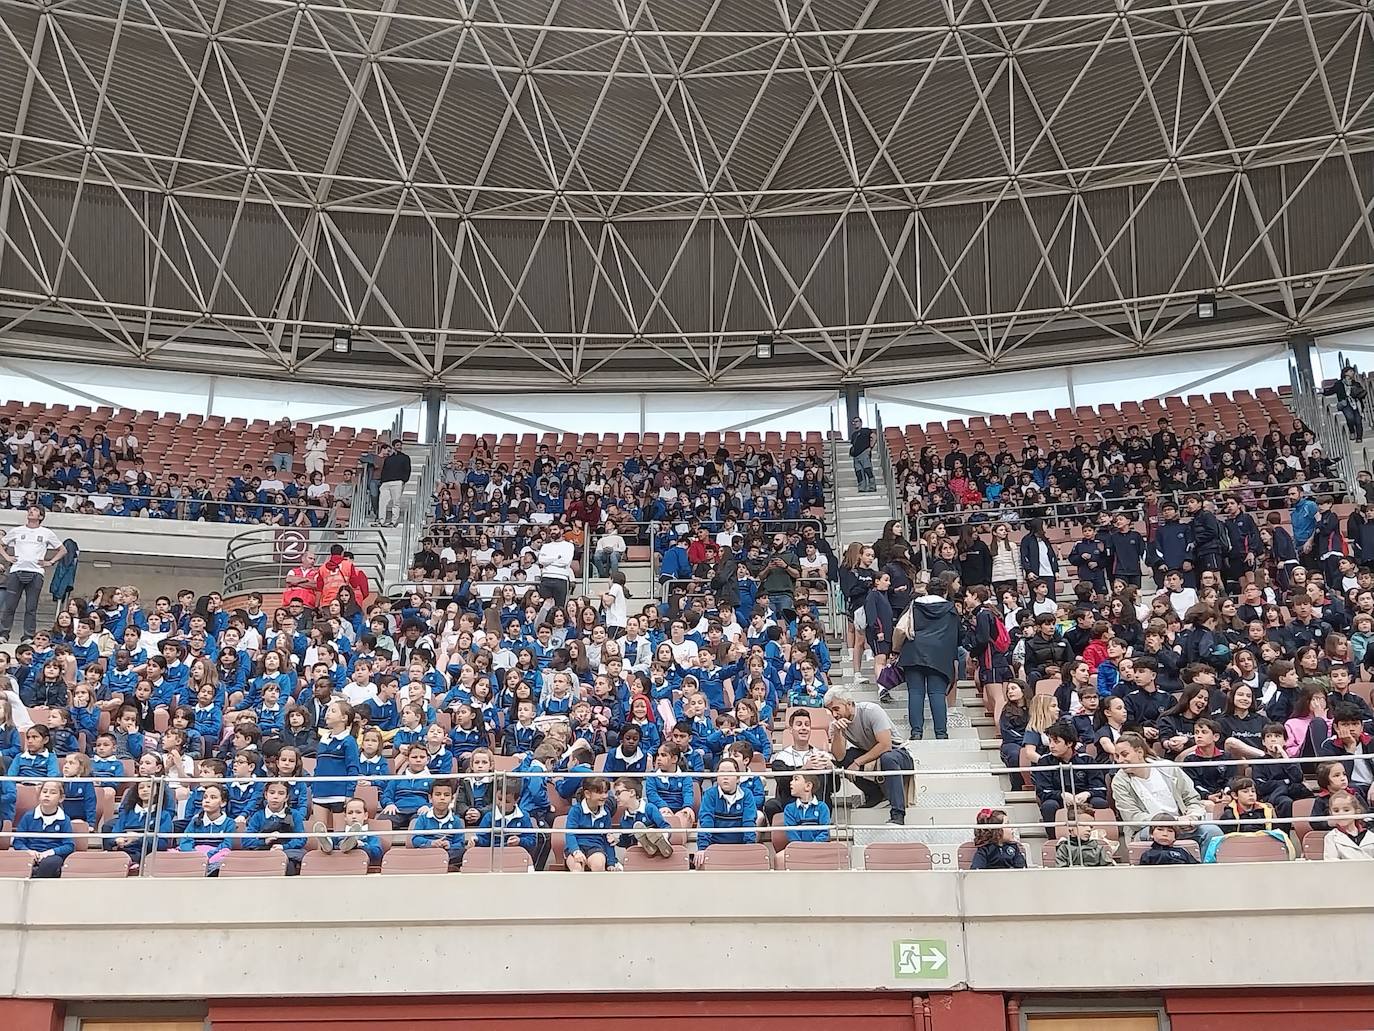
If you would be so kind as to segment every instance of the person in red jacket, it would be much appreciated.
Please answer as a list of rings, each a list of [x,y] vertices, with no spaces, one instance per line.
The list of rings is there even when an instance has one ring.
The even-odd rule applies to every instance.
[[[316,581],[319,607],[326,607],[338,596],[339,588],[346,584],[350,586],[354,594],[354,600],[360,604],[364,603],[368,594],[369,586],[367,577],[346,554],[342,545],[336,544],[331,547],[329,559],[319,568]]]

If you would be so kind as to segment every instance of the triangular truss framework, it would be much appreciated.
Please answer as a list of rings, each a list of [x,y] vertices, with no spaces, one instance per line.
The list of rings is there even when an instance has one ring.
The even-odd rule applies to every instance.
[[[912,4],[906,0],[332,0],[0,0],[0,349],[161,367],[454,386],[635,387],[881,382],[1104,354],[1240,343],[1367,322],[1374,311],[1374,4],[1352,0],[1194,0],[1186,3],[1023,0]],[[1201,290],[1220,295],[1226,319],[1198,327],[1192,301]],[[353,327],[354,353],[334,355],[329,338],[337,325]],[[773,363],[754,361],[754,337],[777,337]]]

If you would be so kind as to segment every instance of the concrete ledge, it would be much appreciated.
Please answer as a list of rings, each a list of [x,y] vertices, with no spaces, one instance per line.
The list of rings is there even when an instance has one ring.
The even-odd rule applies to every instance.
[[[471,875],[272,879],[0,881],[0,994],[23,998],[118,999],[355,995],[379,992],[492,993],[778,990],[921,990],[949,988],[1071,990],[1102,983],[1148,988],[1207,988],[1220,984],[1275,988],[1374,982],[1374,924],[1368,918],[1374,870],[1362,864],[1285,863],[1190,868],[954,873],[842,872]],[[948,964],[939,977],[899,977],[894,943],[913,939],[943,941]],[[179,977],[156,985],[136,973],[177,955]],[[1255,964],[1253,948],[1260,942],[1284,942],[1282,963]]]

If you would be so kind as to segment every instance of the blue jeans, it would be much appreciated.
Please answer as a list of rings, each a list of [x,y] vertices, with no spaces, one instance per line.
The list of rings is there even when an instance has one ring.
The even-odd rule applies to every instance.
[[[852,460],[858,488],[863,491],[877,486],[872,464],[872,448],[858,455],[852,456]]]
[[[599,550],[594,553],[592,564],[600,576],[606,577],[619,570],[620,558],[620,552],[616,550]]]
[[[905,669],[905,676],[908,693],[908,706],[912,740],[922,739],[927,696],[937,739],[948,738],[947,709],[947,693],[949,686],[949,676],[924,667],[911,666]]]
[[[275,470],[289,472],[292,470],[294,459],[294,453],[290,452],[274,452],[272,455],[272,464]]]

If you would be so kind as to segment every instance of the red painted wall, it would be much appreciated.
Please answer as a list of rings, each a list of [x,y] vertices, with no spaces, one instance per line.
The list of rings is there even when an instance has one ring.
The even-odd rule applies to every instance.
[[[1223,992],[1200,994],[1175,994],[1166,997],[1166,1008],[1174,1031],[1367,1031],[1374,1026],[1374,989],[1333,988],[1329,990],[1303,993]]]
[[[54,1002],[10,999],[0,999],[0,1027],[7,1031],[61,1031],[64,1013],[63,1005]]]
[[[568,1031],[643,1031],[647,1022],[671,1021],[674,1027],[709,1019],[711,1031],[796,1031],[799,1017],[814,1031],[925,1031],[919,1009],[913,1010],[912,996],[884,994],[802,994],[726,995],[702,998],[679,995],[648,995],[615,997],[565,996],[524,1000],[507,996],[412,999],[370,999],[347,1002],[324,1000],[266,1004],[212,1003],[208,1014],[214,1031],[275,1031],[290,1028],[305,1031],[375,1031],[381,1023],[400,1021],[424,1031],[531,1031],[556,1028]]]

